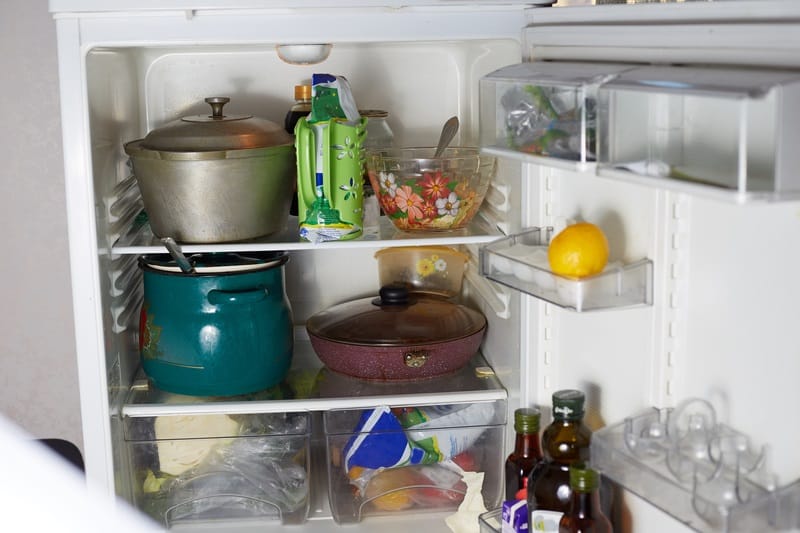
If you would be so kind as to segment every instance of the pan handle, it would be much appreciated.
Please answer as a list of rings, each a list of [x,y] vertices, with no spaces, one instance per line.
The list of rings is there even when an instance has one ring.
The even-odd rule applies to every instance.
[[[252,304],[264,300],[269,293],[267,287],[259,286],[255,288],[235,291],[230,291],[215,289],[208,292],[207,299],[213,305],[238,304]]]
[[[412,368],[419,368],[423,366],[427,361],[429,357],[429,352],[426,350],[416,350],[403,353],[403,359],[406,366]]]

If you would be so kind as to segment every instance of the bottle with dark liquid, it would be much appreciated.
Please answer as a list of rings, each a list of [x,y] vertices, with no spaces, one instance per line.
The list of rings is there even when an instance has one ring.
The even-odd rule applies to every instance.
[[[285,130],[293,136],[295,127],[300,118],[308,116],[311,111],[312,89],[311,85],[295,85],[294,92],[295,102],[287,113],[284,124]]]
[[[573,467],[570,470],[570,483],[572,494],[570,510],[561,517],[559,528],[559,533],[612,533],[612,527],[608,518],[602,513],[599,492],[599,476],[597,472],[589,468]]]
[[[529,529],[537,531],[557,532],[561,516],[568,511],[571,501],[571,492],[569,472],[570,466],[586,464],[589,460],[591,432],[583,421],[585,397],[582,392],[575,390],[561,390],[553,394],[553,421],[542,433],[542,444],[544,459],[531,473],[528,486]]]
[[[285,118],[284,125],[285,131],[293,135],[295,127],[300,118],[308,116],[311,112],[312,90],[312,85],[295,85],[294,92],[295,102],[287,113]],[[290,210],[290,215],[298,216],[298,199],[296,193],[292,199]]]
[[[533,408],[522,408],[516,410],[514,414],[515,440],[515,446],[513,451],[507,458],[505,465],[505,500],[527,500],[527,488],[530,472],[542,459],[542,454],[539,435],[540,423],[540,410]]]

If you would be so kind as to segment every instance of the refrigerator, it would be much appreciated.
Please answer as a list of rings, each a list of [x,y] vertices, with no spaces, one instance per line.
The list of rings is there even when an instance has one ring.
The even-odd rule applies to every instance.
[[[800,529],[800,460],[795,412],[800,403],[800,348],[794,330],[799,316],[793,297],[800,294],[800,176],[796,146],[800,138],[800,6],[790,0],[593,3],[584,1],[356,0],[332,4],[313,0],[145,1],[49,0],[57,31],[69,242],[86,474],[103,493],[143,506],[141,456],[158,445],[136,431],[162,417],[252,417],[280,413],[302,414],[308,424],[292,435],[304,452],[309,491],[300,509],[261,519],[187,520],[173,524],[175,530],[358,529],[449,531],[445,520],[456,508],[413,509],[371,514],[347,509],[353,493],[330,480],[341,416],[384,406],[491,405],[493,415],[481,421],[486,512],[499,507],[503,460],[513,444],[513,413],[518,407],[539,406],[547,424],[553,391],[577,388],[587,395],[587,423],[593,428],[592,463],[620,487],[624,511],[620,531],[764,531]],[[205,112],[204,97],[228,95],[230,109],[281,123],[292,103],[293,87],[322,72],[347,77],[359,109],[385,109],[397,146],[435,146],[444,120],[455,115],[461,123],[453,145],[474,146],[497,158],[498,169],[479,212],[465,231],[402,235],[382,216],[378,231],[359,239],[313,244],[297,238],[297,219],[289,216],[285,231],[257,241],[182,245],[183,253],[286,251],[285,285],[293,317],[295,371],[311,373],[325,370],[309,342],[305,321],[326,308],[379,292],[375,251],[396,246],[439,245],[457,247],[470,257],[459,301],[487,317],[486,333],[476,357],[456,379],[389,385],[341,383],[330,374],[327,390],[302,398],[174,399],[151,388],[139,365],[139,316],[144,292],[137,257],[166,251],[141,218],[143,203],[123,145],[176,118]],[[540,246],[576,219],[595,222],[608,235],[611,268],[584,282],[562,279],[517,252],[529,246]],[[511,115],[532,112],[525,87],[541,89],[574,111],[566,144],[557,149],[524,144],[510,130]],[[324,61],[293,65],[279,58],[278,46],[331,45]],[[707,440],[692,443],[691,429],[701,429]],[[218,434],[199,441],[236,440],[236,436]],[[472,520],[491,531],[490,517]]]

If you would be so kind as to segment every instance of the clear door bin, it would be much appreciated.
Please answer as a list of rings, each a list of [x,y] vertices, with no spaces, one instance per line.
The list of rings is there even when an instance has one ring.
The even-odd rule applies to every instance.
[[[330,509],[336,523],[356,523],[369,516],[405,516],[409,513],[456,511],[469,491],[481,493],[486,508],[498,507],[503,495],[503,473],[506,400],[437,405],[385,406],[367,409],[335,410],[323,413],[327,448]]]
[[[502,509],[494,509],[479,515],[479,519],[480,533],[501,533],[502,529]]]
[[[652,304],[653,284],[653,264],[648,258],[625,265],[611,261],[602,273],[578,279],[568,278],[554,273],[550,270],[547,251],[553,228],[533,228],[484,245],[480,250],[480,266],[482,275],[496,282],[549,302],[555,305],[578,312]]]
[[[283,524],[301,524],[306,521],[309,509],[310,418],[308,413],[264,413],[260,414],[196,414],[153,416],[124,416],[123,421],[130,471],[131,495],[135,506],[167,527],[251,520],[279,522]]]
[[[709,195],[741,203],[757,200],[786,200],[800,197],[800,152],[796,148],[800,141],[800,74],[779,71],[734,70],[694,67],[642,67],[625,72],[603,84],[598,91],[598,173],[672,189]]]
[[[630,67],[608,64],[541,62],[531,62],[507,66],[491,73],[480,80],[480,145],[489,151],[498,150],[508,155],[508,151],[572,162],[585,163],[595,160],[596,117],[595,95],[599,84]]]
[[[717,421],[713,407],[704,400],[692,399],[684,402],[674,409],[653,409],[597,431],[592,438],[591,454],[593,466],[609,478],[697,531],[748,532],[785,531],[800,528],[800,481],[779,490],[775,484],[775,477],[769,469],[765,449],[756,447],[747,436]]]

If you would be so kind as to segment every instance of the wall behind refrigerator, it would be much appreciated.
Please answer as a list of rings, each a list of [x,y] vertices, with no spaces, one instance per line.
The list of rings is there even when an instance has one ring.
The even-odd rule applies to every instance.
[[[55,28],[46,0],[4,0],[0,26],[0,71],[2,75],[3,98],[0,104],[3,120],[0,126],[0,241],[3,256],[0,262],[0,290],[4,303],[0,325],[0,411],[36,437],[67,439],[82,448],[82,439],[71,299],[58,88],[58,73]]]

